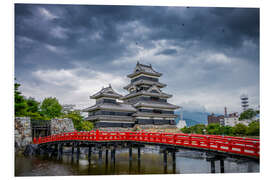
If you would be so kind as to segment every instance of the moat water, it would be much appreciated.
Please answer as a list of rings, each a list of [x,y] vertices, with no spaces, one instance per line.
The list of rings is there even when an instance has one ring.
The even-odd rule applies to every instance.
[[[91,161],[89,163],[86,153],[88,149],[81,149],[82,153],[78,161],[76,159],[76,153],[72,159],[69,149],[64,149],[64,153],[61,159],[54,157],[48,157],[47,155],[43,155],[28,157],[21,155],[15,155],[15,176],[55,176],[78,175],[104,175],[137,174],[182,174],[205,173],[248,173],[259,172],[259,162],[260,161],[246,158],[239,158],[225,157],[223,160],[212,158],[215,157],[208,153],[193,150],[181,149],[175,153],[175,165],[173,164],[173,160],[171,154],[167,154],[167,165],[164,163],[163,154],[157,146],[147,146],[141,149],[141,157],[138,161],[137,150],[134,148],[131,161],[129,158],[129,150],[126,148],[116,149],[115,160],[114,162],[110,157],[110,153],[108,153],[107,161],[105,151],[103,151],[102,160],[99,159],[98,151],[92,151]]]

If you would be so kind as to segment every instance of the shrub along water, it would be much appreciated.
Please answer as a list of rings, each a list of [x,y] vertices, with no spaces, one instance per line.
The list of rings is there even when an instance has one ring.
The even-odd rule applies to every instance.
[[[243,124],[237,124],[233,127],[229,126],[222,126],[218,124],[208,124],[210,125],[198,124],[193,126],[187,127],[182,128],[181,131],[184,133],[206,134],[216,135],[220,135],[239,136],[259,136],[259,134],[260,126],[258,121],[253,121],[255,122],[252,122],[247,126]]]

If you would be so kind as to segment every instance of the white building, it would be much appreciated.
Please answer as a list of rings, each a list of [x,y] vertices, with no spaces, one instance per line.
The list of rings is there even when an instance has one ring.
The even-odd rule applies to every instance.
[[[239,120],[238,119],[240,118],[236,117],[225,117],[224,120],[224,124],[225,126],[229,126],[233,127],[234,126],[239,123],[238,122]]]
[[[176,125],[178,129],[179,128],[180,129],[186,127],[187,125],[185,120],[179,120],[178,124]]]
[[[258,118],[256,118],[257,116],[251,119],[247,119],[239,120],[239,118],[238,114],[234,113],[232,114],[228,115],[230,116],[224,118],[224,125],[226,126],[230,126],[232,127],[236,125],[237,124],[243,124],[247,126],[252,122],[254,121],[258,121]]]

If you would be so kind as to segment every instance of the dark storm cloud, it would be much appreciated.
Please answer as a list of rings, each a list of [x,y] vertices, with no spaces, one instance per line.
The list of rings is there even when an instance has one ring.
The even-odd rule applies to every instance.
[[[177,7],[133,6],[95,6],[69,5],[15,4],[15,75],[17,79],[35,83],[38,87],[39,81],[33,73],[38,72],[39,77],[48,70],[86,68],[82,71],[71,71],[77,77],[91,77],[85,69],[99,71],[124,76],[131,71],[138,58],[149,58],[144,61],[153,63],[163,73],[173,77],[167,80],[174,89],[181,86],[175,82],[177,77],[175,74],[180,73],[181,81],[187,84],[186,88],[217,86],[222,87],[220,82],[231,78],[233,66],[239,61],[245,65],[251,63],[256,72],[250,72],[250,76],[255,82],[258,78],[259,46],[259,9],[253,8],[221,8]],[[240,79],[232,82],[237,86],[247,86],[246,81]],[[186,75],[194,69],[194,74],[188,76]],[[70,72],[63,71],[68,78]],[[149,56],[150,51],[154,56]]]
[[[205,47],[212,49],[218,49],[225,48],[227,54],[233,55],[237,55],[232,48],[240,48],[243,44],[244,40],[251,40],[258,46],[258,25],[259,21],[258,13],[258,9],[243,9],[221,8],[178,8],[156,7],[103,6],[39,5],[16,5],[15,14],[16,12],[16,37],[21,36],[29,38],[38,42],[60,47],[66,48],[70,56],[74,57],[78,60],[83,60],[91,58],[91,63],[108,62],[121,56],[134,54],[131,49],[127,49],[127,44],[134,44],[139,41],[144,47],[144,42],[148,41],[163,40],[161,39],[171,40],[178,45],[184,45],[191,41],[199,41]],[[144,26],[152,30],[148,35],[143,40],[141,36],[129,37],[130,41],[121,42],[120,39],[124,31],[118,27],[134,21],[138,21]],[[49,21],[43,21],[38,13],[40,8],[45,8],[57,17]],[[66,38],[62,38],[56,37],[49,33],[52,29],[58,27],[62,28]],[[99,35],[99,39],[91,40],[86,38],[96,33]],[[27,53],[30,49],[24,49],[18,48],[17,52],[20,57],[20,50]],[[58,58],[59,61],[67,61],[64,59]]]
[[[177,50],[175,49],[166,49],[161,51],[155,54],[158,55],[163,55],[161,54],[166,55],[172,55],[177,54]]]

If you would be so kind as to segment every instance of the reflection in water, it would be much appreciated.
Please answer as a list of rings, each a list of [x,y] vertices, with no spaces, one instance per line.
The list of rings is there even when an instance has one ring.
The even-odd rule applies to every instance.
[[[74,153],[74,157],[66,153],[68,149],[64,149],[62,157],[49,157],[45,155],[36,157],[27,157],[16,155],[15,160],[15,176],[23,176],[66,175],[95,175],[130,174],[152,174],[175,173],[179,174],[194,173],[229,173],[252,172],[259,172],[259,162],[243,158],[223,158],[219,159],[214,156],[209,157],[208,154],[196,151],[180,149],[178,152],[161,151],[158,147],[151,146],[135,148],[121,148],[105,150],[91,148],[89,152],[89,148],[76,148],[76,150],[82,154]],[[89,153],[90,156],[85,155]],[[72,150],[70,147],[70,153]]]

